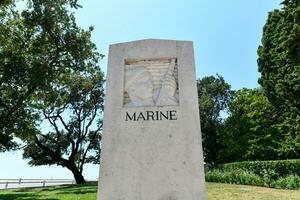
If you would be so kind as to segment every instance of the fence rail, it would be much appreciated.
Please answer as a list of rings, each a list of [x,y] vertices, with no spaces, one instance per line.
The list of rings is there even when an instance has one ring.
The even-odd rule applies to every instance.
[[[74,184],[75,182],[75,180],[71,179],[24,179],[21,178],[17,179],[0,179],[0,189],[16,188],[29,187],[39,187],[44,186],[42,187],[54,185],[69,184]]]

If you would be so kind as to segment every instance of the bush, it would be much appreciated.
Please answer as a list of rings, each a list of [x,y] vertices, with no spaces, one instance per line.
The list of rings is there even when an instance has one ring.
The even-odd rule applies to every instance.
[[[272,187],[279,188],[294,189],[296,189],[300,188],[300,177],[298,176],[291,175],[283,178],[280,178],[273,183]]]
[[[262,186],[263,184],[263,182],[260,177],[252,173],[240,170],[223,172],[218,170],[215,170],[207,172],[205,177],[206,181],[211,182],[216,182],[234,184],[253,185],[257,185]]]
[[[240,184],[262,186],[279,188],[294,189],[300,188],[300,160],[279,160],[277,161],[250,161],[221,164],[213,166],[206,166],[206,180],[209,182],[216,182],[236,184]]]

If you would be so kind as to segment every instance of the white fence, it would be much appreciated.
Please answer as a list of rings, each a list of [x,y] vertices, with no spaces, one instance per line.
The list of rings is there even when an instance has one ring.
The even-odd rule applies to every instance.
[[[41,187],[58,185],[67,184],[74,184],[75,182],[75,180],[69,179],[23,179],[19,178],[21,179],[0,179],[0,189],[18,188],[31,187]]]

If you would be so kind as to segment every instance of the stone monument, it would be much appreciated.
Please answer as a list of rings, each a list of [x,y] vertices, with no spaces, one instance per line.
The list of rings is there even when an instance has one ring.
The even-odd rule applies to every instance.
[[[197,92],[195,74],[193,48],[192,42],[184,41],[158,40],[151,39],[110,45],[107,78],[107,87],[104,114],[104,124],[98,195],[98,200],[206,200],[203,160]]]

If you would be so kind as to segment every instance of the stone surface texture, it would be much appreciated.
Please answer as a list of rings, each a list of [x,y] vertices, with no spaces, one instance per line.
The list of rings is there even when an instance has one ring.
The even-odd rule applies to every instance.
[[[195,74],[193,46],[192,42],[186,41],[158,40],[151,39],[110,45],[109,54],[107,80],[107,85],[104,114],[104,124],[98,195],[98,200],[202,200],[206,199],[202,150],[197,92]],[[162,118],[150,116],[138,117],[140,113],[171,113],[171,117]],[[125,119],[128,112],[132,117],[134,113],[138,114],[135,119],[131,118]]]

